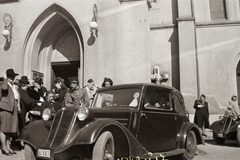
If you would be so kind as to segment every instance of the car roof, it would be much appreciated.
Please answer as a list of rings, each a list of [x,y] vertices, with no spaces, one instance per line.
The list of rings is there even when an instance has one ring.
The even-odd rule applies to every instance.
[[[115,89],[125,88],[132,87],[136,87],[140,88],[148,86],[158,87],[174,91],[175,92],[180,92],[175,88],[173,87],[160,84],[150,83],[127,83],[129,84],[124,84],[112,85],[114,86],[100,88],[98,91],[101,91]]]

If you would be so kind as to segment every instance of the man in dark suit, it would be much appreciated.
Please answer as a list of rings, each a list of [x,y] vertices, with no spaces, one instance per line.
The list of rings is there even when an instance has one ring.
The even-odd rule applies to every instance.
[[[18,112],[20,112],[20,96],[18,91],[15,85],[14,84],[14,80],[15,78],[18,74],[13,71],[15,70],[11,69],[7,69],[6,74],[7,78],[4,81],[1,87],[2,97],[0,103],[0,136],[2,148],[2,154],[9,156],[16,153],[10,147],[10,137],[11,133],[17,133],[18,131]]]
[[[19,122],[19,131],[21,131],[21,130],[26,124],[26,113],[30,111],[33,107],[37,106],[37,103],[40,102],[29,97],[27,90],[28,88],[29,83],[28,78],[27,76],[22,76],[20,80],[19,81],[20,86],[18,90],[20,95],[21,95],[20,98],[20,102],[21,110]]]

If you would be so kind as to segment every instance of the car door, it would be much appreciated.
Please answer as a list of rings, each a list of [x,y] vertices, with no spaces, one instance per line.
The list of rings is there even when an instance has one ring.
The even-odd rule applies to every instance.
[[[164,88],[156,87],[152,87],[150,86],[146,88],[144,95],[144,99],[142,104],[140,120],[138,129],[137,134],[137,138],[141,145],[145,147],[148,151],[154,153],[154,152],[165,151],[171,150],[176,148],[177,143],[176,136],[177,138],[176,127],[176,115],[173,109],[172,102],[171,94],[171,90],[168,90]]]

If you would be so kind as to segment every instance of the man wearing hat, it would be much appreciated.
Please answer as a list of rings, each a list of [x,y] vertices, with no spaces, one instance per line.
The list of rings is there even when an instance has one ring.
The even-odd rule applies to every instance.
[[[27,120],[26,113],[28,112],[35,106],[37,106],[38,101],[33,99],[29,97],[27,90],[29,86],[29,81],[27,76],[22,76],[20,80],[19,79],[19,84],[20,86],[18,90],[20,95],[21,95],[20,98],[21,113],[20,115],[19,132],[26,124],[26,118]]]
[[[76,77],[70,77],[69,79],[70,89],[68,93],[66,94],[65,99],[65,106],[68,107],[88,107],[89,105],[89,99],[87,91],[84,89],[79,87],[78,85],[79,81],[78,83],[78,78]]]
[[[20,96],[18,91],[15,85],[14,84],[14,80],[15,78],[18,74],[13,71],[15,70],[11,69],[7,69],[6,72],[6,77],[7,77],[4,81],[1,87],[2,97],[0,103],[0,136],[2,149],[2,153],[5,155],[10,156],[15,153],[10,147],[10,134],[13,133],[17,133],[18,129],[18,112],[20,112]]]

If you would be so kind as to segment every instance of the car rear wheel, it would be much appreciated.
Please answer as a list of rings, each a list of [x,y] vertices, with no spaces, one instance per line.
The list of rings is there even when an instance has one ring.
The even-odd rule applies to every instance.
[[[239,147],[240,145],[240,129],[238,129],[237,136],[237,141]]]
[[[99,137],[94,146],[92,156],[92,160],[114,160],[114,139],[112,134],[110,133],[112,132],[107,131],[103,133],[99,136]]]
[[[214,132],[213,133],[213,138],[215,143],[219,145],[222,145],[225,141],[225,139],[224,138],[220,138],[216,136],[218,135]]]
[[[183,160],[189,160],[194,158],[197,148],[196,136],[194,132],[192,131],[190,131],[187,136],[185,147],[185,151],[183,155],[181,156]]]
[[[35,149],[28,144],[25,144],[24,151],[24,155],[26,160],[38,160],[35,155],[34,150]]]

